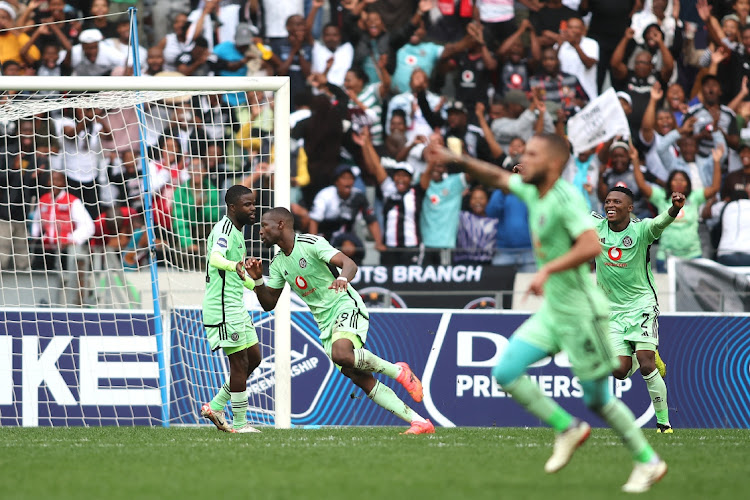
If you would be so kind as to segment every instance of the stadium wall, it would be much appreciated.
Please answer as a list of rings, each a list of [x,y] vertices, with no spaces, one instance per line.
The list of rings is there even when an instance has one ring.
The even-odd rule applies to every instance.
[[[0,313],[0,425],[160,425],[158,370],[152,318],[146,312],[72,312],[17,309]],[[524,314],[483,311],[372,311],[367,347],[385,359],[408,361],[416,373],[421,374],[425,390],[424,402],[413,407],[442,426],[537,426],[541,423],[523,411],[492,383],[489,373],[514,330],[529,316]],[[672,424],[678,428],[750,428],[750,316],[689,315],[664,315],[660,318],[661,352],[668,364],[667,382]],[[292,312],[292,422],[296,425],[404,425],[401,421],[376,406],[336,370],[317,341],[317,329],[309,311]],[[545,392],[556,399],[563,407],[601,426],[601,422],[584,408],[577,379],[571,375],[565,355],[539,361],[529,372]],[[652,426],[655,421],[644,382],[639,375],[625,381],[610,380],[611,390],[633,410],[641,425]],[[191,341],[187,332],[201,329],[198,310],[179,311],[187,320],[171,325],[172,380],[180,380],[191,360],[174,357],[181,342]],[[250,391],[273,391],[273,361],[266,359],[250,382]],[[198,406],[187,412],[172,408],[173,415],[187,415],[172,424],[198,424]],[[188,390],[182,382],[170,382],[172,399]],[[395,390],[408,402],[408,395],[398,386]]]

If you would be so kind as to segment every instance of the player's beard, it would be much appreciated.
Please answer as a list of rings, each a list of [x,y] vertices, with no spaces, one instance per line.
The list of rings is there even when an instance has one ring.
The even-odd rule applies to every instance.
[[[526,182],[526,183],[531,184],[538,187],[540,185],[545,181],[547,177],[547,173],[543,171],[541,171],[533,174]]]

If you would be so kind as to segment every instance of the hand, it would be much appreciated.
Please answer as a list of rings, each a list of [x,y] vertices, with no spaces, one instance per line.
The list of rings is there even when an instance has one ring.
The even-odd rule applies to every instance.
[[[713,149],[712,150],[712,157],[714,162],[717,163],[721,162],[722,157],[724,153],[724,147],[723,145],[719,145],[719,146]]]
[[[352,139],[355,143],[361,147],[363,147],[370,142],[371,138],[370,137],[369,127],[364,127],[360,129],[359,133],[352,133]]]
[[[542,267],[534,276],[526,292],[525,297],[527,297],[531,293],[537,296],[543,296],[543,291],[544,285],[549,277],[549,273],[546,268],[547,267]]]
[[[376,242],[375,245],[375,249],[379,252],[383,252],[387,251],[387,249],[386,245],[381,242]]]
[[[679,129],[680,133],[684,135],[692,135],[694,126],[698,118],[694,117],[687,118]]]
[[[531,0],[530,4],[528,5],[528,9],[534,12],[538,12],[542,8],[542,4],[537,0]]]
[[[326,61],[325,70],[324,72],[326,73],[330,70],[333,65],[334,61],[334,60],[333,56]]]
[[[740,92],[741,94],[746,95],[750,93],[750,89],[748,89],[748,77],[746,74],[742,79],[741,87]]]
[[[708,4],[707,0],[697,0],[696,6],[697,12],[699,16],[704,23],[708,21],[711,16],[711,11],[712,7]]]
[[[422,14],[426,13],[431,10],[434,6],[434,0],[420,0],[418,6],[418,11]]]
[[[526,31],[534,29],[533,25],[529,19],[525,18],[521,23],[519,27],[522,31]]]
[[[711,64],[719,64],[725,60],[729,55],[729,51],[723,47],[718,47],[715,51],[711,53]]]
[[[639,163],[639,154],[637,148],[635,148],[632,142],[633,141],[629,141],[629,149],[628,154],[631,164],[635,165],[636,167]]]
[[[312,0],[312,7],[316,9],[319,9],[324,7],[325,0]]]
[[[418,135],[414,138],[413,143],[414,144],[426,144],[429,142],[427,137],[423,135]]]
[[[673,11],[672,15],[675,20],[678,20],[680,16],[680,0],[673,0]]]
[[[481,120],[485,118],[485,112],[486,108],[483,102],[477,102],[475,105],[475,115]]]
[[[377,67],[382,70],[384,70],[386,66],[388,61],[388,57],[387,54],[381,54],[378,59],[377,63]]]
[[[678,208],[676,209],[681,209],[683,208],[686,201],[685,195],[682,193],[677,192],[673,192],[672,195],[672,206]]]
[[[327,83],[327,79],[325,74],[321,73],[311,73],[308,79],[311,86],[318,89],[325,87]]]
[[[245,279],[245,269],[243,265],[243,262],[237,262],[236,265],[236,272],[239,277],[243,282]]]
[[[244,262],[244,268],[250,277],[252,279],[256,280],[262,278],[262,260],[255,258],[246,258]]]
[[[651,89],[650,94],[651,100],[656,101],[657,101],[661,100],[664,94],[663,90],[659,81],[656,81],[653,85]]]
[[[348,286],[348,281],[344,279],[336,278],[338,279],[334,280],[328,288],[331,289],[335,290],[337,293],[341,291],[346,291]]]
[[[433,141],[425,148],[424,155],[425,159],[427,159],[428,163],[437,164],[448,164],[460,160],[460,156],[454,153],[449,149],[437,143],[437,141]]]
[[[628,27],[625,31],[624,34],[624,38],[630,40],[634,38],[635,32],[632,28]]]

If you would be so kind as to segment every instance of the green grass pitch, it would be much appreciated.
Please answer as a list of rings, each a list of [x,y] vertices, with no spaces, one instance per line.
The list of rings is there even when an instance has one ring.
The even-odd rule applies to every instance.
[[[39,499],[191,499],[201,498],[286,499],[486,499],[609,499],[626,497],[619,490],[633,467],[627,453],[610,430],[596,429],[568,466],[556,475],[546,475],[542,468],[551,451],[553,432],[548,429],[488,428],[439,429],[432,436],[400,436],[404,428],[370,428],[364,427],[280,430],[268,429],[261,434],[228,435],[209,428],[0,428],[0,479],[2,498]],[[642,498],[675,499],[748,499],[750,484],[750,430],[678,430],[672,435],[658,435],[649,428],[647,437],[671,467],[665,479]]]

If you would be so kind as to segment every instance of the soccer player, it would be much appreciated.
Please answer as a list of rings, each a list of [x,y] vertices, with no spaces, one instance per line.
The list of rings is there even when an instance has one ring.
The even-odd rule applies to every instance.
[[[526,376],[527,366],[560,351],[566,351],[575,375],[580,379],[586,405],[605,420],[624,441],[636,463],[632,473],[622,489],[627,492],[645,492],[666,473],[667,467],[647,442],[631,411],[610,393],[607,382],[610,372],[618,365],[607,339],[608,307],[606,298],[589,277],[588,262],[600,253],[598,237],[583,199],[573,186],[559,178],[569,158],[569,149],[564,139],[552,134],[535,135],[527,144],[519,175],[469,157],[456,155],[449,150],[436,144],[429,146],[427,154],[440,161],[461,163],[472,177],[487,185],[515,194],[527,204],[532,242],[539,270],[531,281],[528,292],[545,297],[540,310],[529,318],[513,335],[492,374],[503,389],[528,411],[552,427],[557,433],[553,454],[544,466],[547,473],[557,472],[569,462],[575,450],[590,436],[590,425],[571,416]]]
[[[633,194],[628,188],[616,186],[609,191],[604,202],[606,217],[592,211],[602,250],[596,258],[597,282],[608,298],[610,306],[609,336],[614,352],[619,357],[619,367],[612,372],[615,377],[622,380],[632,375],[639,365],[653,403],[657,419],[657,433],[673,433],[669,422],[666,385],[657,367],[658,325],[659,310],[649,254],[650,246],[675,219],[686,202],[684,194],[675,192],[671,196],[672,206],[654,219],[643,219],[631,218],[633,207]],[[636,357],[637,364],[633,363],[633,353]]]
[[[420,402],[423,397],[422,384],[405,362],[393,363],[382,359],[363,347],[366,341],[369,325],[369,314],[359,294],[348,282],[356,276],[357,266],[354,261],[332,246],[323,238],[309,234],[294,234],[292,214],[286,208],[275,208],[265,213],[261,220],[260,238],[265,246],[279,245],[280,250],[271,261],[268,284],[262,285],[262,267],[259,259],[247,259],[245,268],[256,284],[255,291],[262,307],[267,311],[272,310],[276,305],[285,283],[308,305],[320,330],[320,337],[327,355],[353,383],[362,389],[371,400],[411,425],[404,434],[434,434],[434,426],[407,405],[387,386],[376,380],[372,373],[381,373],[395,380],[404,387],[415,401]]]
[[[257,284],[247,277],[244,265],[246,249],[243,233],[244,226],[255,223],[255,193],[243,185],[234,185],[227,190],[225,197],[227,213],[213,228],[209,235],[207,244],[208,262],[206,276],[206,291],[203,303],[203,320],[211,350],[223,349],[229,360],[230,376],[210,403],[204,404],[201,409],[201,415],[214,423],[219,430],[227,432],[246,433],[261,432],[247,424],[248,397],[246,387],[247,379],[261,361],[261,353],[255,328],[243,300],[243,286],[252,290]],[[234,418],[232,426],[227,421],[223,410],[230,400]]]

